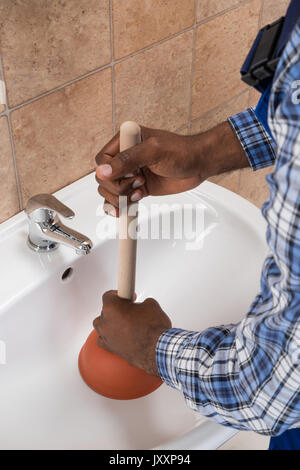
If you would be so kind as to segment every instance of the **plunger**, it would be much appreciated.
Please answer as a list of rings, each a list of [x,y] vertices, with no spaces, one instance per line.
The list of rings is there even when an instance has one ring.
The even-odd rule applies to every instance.
[[[99,394],[112,399],[127,400],[138,398],[145,396],[156,390],[162,383],[160,378],[150,375],[141,369],[132,366],[120,357],[105,350],[97,345],[98,334],[94,329],[79,353],[79,370],[83,379],[90,388]],[[137,249],[137,241],[136,237],[132,237],[132,228],[137,226],[137,206],[129,212],[136,215],[129,215],[126,207],[120,207],[119,214],[119,255],[118,278],[118,293],[119,297],[133,301],[135,292],[136,253]],[[122,124],[120,130],[120,151],[123,151],[141,142],[141,129],[136,123],[129,121]]]

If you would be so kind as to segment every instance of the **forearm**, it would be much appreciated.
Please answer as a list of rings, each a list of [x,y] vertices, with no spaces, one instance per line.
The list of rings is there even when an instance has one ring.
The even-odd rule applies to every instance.
[[[189,141],[190,151],[201,170],[205,169],[204,177],[207,178],[229,171],[245,168],[250,166],[254,171],[270,166],[274,163],[276,155],[276,146],[256,116],[253,109],[249,108],[243,112],[231,117],[225,122],[204,133],[188,137]]]
[[[196,135],[190,136],[190,143],[193,154],[197,156],[202,166],[205,165],[207,177],[213,176],[230,171],[239,169],[249,167],[249,162],[243,149],[238,139],[229,122],[223,122],[223,123],[204,133]]]

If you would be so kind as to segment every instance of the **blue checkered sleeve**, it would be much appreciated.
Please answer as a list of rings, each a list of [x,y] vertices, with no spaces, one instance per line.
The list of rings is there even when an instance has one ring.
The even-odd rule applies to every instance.
[[[262,212],[267,222],[267,238],[269,253],[263,265],[260,290],[242,321],[235,325],[228,325],[199,332],[172,328],[160,335],[156,350],[157,365],[161,376],[166,383],[180,391],[188,404],[192,409],[224,425],[243,430],[251,430],[266,435],[276,436],[289,429],[300,427],[300,102],[299,97],[300,77],[300,29],[299,24],[295,29],[278,66],[271,95],[269,123],[274,140],[276,159],[274,172],[267,177],[270,193],[268,201],[263,205]],[[249,145],[253,166],[264,166],[268,160],[268,145],[258,153],[254,153],[255,137]],[[242,117],[251,121],[254,112],[249,111]]]
[[[273,165],[276,157],[276,146],[262,124],[255,115],[253,108],[249,108],[249,109],[229,118],[227,118],[241,144],[249,161],[251,167],[254,171]]]

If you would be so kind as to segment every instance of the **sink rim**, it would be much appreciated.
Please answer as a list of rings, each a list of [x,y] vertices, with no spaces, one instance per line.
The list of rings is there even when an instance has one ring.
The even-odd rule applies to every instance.
[[[27,284],[12,297],[7,296],[3,298],[3,294],[0,288],[0,315],[6,313],[8,307],[19,300],[21,296],[27,295],[31,290],[36,289],[38,285],[46,280],[59,270],[63,271],[65,267],[72,266],[79,258],[73,251],[65,247],[61,247],[58,251],[60,255],[54,253],[50,255],[52,262],[43,266],[37,262],[39,255],[30,251],[26,245],[27,219],[24,210],[0,225],[0,256],[7,241],[11,241],[11,248],[16,242],[19,246],[20,241],[24,240],[24,250],[21,257],[23,264],[13,279],[20,278],[21,283],[25,273]],[[240,196],[210,182],[205,182],[194,190],[177,196],[168,196],[169,200],[175,198],[183,201],[192,199],[196,202],[203,194],[209,199],[217,199],[220,204],[230,207],[230,211],[251,226],[257,235],[265,242],[265,232],[266,224],[258,208]],[[205,442],[206,447],[215,448],[213,444],[217,440],[219,446],[236,434],[237,430],[224,428],[216,423],[209,421],[209,432],[203,432],[203,423],[196,425],[194,429],[178,438],[164,444],[158,449],[174,449],[179,447],[190,439],[190,449],[203,449],[200,437],[207,433],[207,438]],[[56,192],[55,196],[72,207],[72,196],[78,194],[96,184],[93,173]],[[96,248],[106,242],[86,232],[84,222],[86,214],[77,212],[76,217],[83,233],[90,237]],[[27,272],[29,260],[35,260],[33,269]],[[166,201],[166,197],[155,198],[156,203]],[[9,276],[4,281],[3,285],[9,283]],[[97,196],[98,204],[102,204],[101,198]],[[154,198],[147,198],[148,205]],[[20,256],[20,251],[16,251],[16,257]],[[5,258],[9,259],[9,252]],[[7,266],[4,261],[3,266]]]

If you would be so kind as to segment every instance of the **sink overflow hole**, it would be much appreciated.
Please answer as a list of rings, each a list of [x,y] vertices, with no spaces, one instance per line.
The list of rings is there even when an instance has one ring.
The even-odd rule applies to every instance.
[[[73,268],[69,267],[70,268],[66,269],[62,275],[61,279],[65,282],[65,281],[70,280],[73,274]]]

